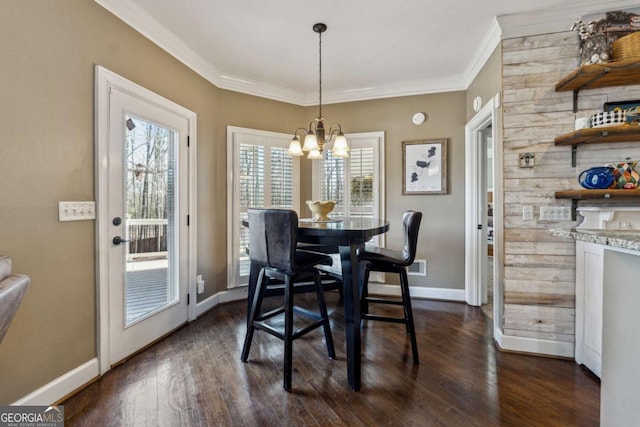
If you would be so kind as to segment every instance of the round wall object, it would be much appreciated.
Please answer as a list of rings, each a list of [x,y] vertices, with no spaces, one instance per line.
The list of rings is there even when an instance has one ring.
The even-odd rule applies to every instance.
[[[415,125],[419,125],[423,124],[426,120],[426,116],[425,113],[420,112],[413,114],[412,120]]]
[[[483,104],[483,100],[481,96],[478,96],[474,98],[473,103],[473,109],[476,113],[477,112],[482,108]]]

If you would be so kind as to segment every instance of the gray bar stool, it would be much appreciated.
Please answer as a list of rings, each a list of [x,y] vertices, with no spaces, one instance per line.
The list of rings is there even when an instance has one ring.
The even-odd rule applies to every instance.
[[[364,270],[361,285],[361,319],[365,319],[399,323],[404,323],[411,339],[413,363],[419,364],[418,350],[411,304],[406,267],[413,263],[415,259],[419,229],[422,216],[422,212],[406,211],[403,216],[404,245],[402,251],[396,251],[383,248],[374,248],[359,251],[358,257],[364,266]],[[396,273],[400,275],[401,300],[385,298],[369,297],[368,292],[368,280],[371,271],[391,273]],[[403,305],[404,315],[402,318],[369,314],[369,303],[382,304]]]
[[[255,329],[262,330],[283,340],[285,345],[284,352],[284,389],[290,392],[292,373],[292,343],[296,339],[321,326],[324,330],[326,345],[329,358],[334,359],[335,353],[325,301],[319,273],[315,266],[319,264],[331,264],[331,258],[320,253],[297,250],[298,217],[295,211],[276,209],[249,209],[249,253],[251,261],[264,266],[260,271],[254,295],[241,357],[242,362],[247,362],[253,336]],[[294,284],[312,279],[319,309],[318,313],[294,305]],[[260,310],[270,279],[284,282],[284,305],[264,313]],[[294,331],[293,326],[293,316],[294,312],[314,320],[314,322]],[[269,324],[265,321],[284,313],[284,331]]]

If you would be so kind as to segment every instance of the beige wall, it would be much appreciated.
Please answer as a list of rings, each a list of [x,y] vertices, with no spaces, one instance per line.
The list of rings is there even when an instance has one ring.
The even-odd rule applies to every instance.
[[[287,132],[302,114],[300,107],[219,90],[91,0],[6,0],[0,3],[0,38],[2,45],[0,124],[0,252],[13,258],[15,271],[31,276],[32,283],[0,350],[0,404],[11,403],[94,357],[96,353],[94,221],[60,223],[57,219],[57,202],[63,200],[94,200],[94,65],[99,64],[198,113],[198,270],[203,273],[207,286],[204,297],[226,288],[226,124]]]
[[[92,221],[60,223],[57,219],[58,200],[94,200],[94,67],[97,63],[197,113],[198,117],[197,154],[198,179],[198,269],[208,285],[200,300],[226,288],[226,125],[231,125],[289,133],[315,115],[317,110],[217,89],[97,4],[87,0],[5,0],[0,3],[0,38],[2,46],[0,125],[0,253],[12,256],[16,272],[31,275],[32,283],[12,325],[0,347],[0,404],[9,404],[75,368],[96,356],[95,225]],[[386,214],[393,224],[388,235],[388,247],[401,245],[399,219],[406,208],[424,211],[418,256],[429,260],[429,276],[424,279],[412,277],[412,285],[463,289],[464,245],[464,156],[465,92],[457,92],[325,106],[326,119],[340,121],[348,132],[386,131]],[[405,140],[449,137],[449,195],[436,196],[401,196],[401,141]],[[419,110],[429,114],[428,123],[414,127],[410,116]],[[303,201],[310,192],[310,175],[303,175]],[[303,170],[310,170],[310,161],[303,161]]]
[[[500,43],[490,56],[472,83],[467,90],[466,95],[466,107],[467,121],[471,120],[476,113],[473,109],[473,101],[477,96],[481,96],[484,105],[498,93],[501,91],[502,44]]]

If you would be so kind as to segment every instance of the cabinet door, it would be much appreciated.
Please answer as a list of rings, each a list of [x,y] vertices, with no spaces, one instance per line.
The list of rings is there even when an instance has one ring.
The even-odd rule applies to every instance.
[[[603,255],[604,247],[598,244],[576,241],[576,339],[575,358],[576,362],[585,366],[600,378],[601,375],[602,329],[603,307]]]

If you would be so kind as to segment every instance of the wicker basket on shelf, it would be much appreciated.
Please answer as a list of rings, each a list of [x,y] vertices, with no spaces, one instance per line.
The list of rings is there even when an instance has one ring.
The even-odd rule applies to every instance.
[[[612,43],[611,47],[612,51],[612,56],[614,60],[623,60],[636,58],[640,58],[640,31],[638,31],[627,35],[618,39]]]

